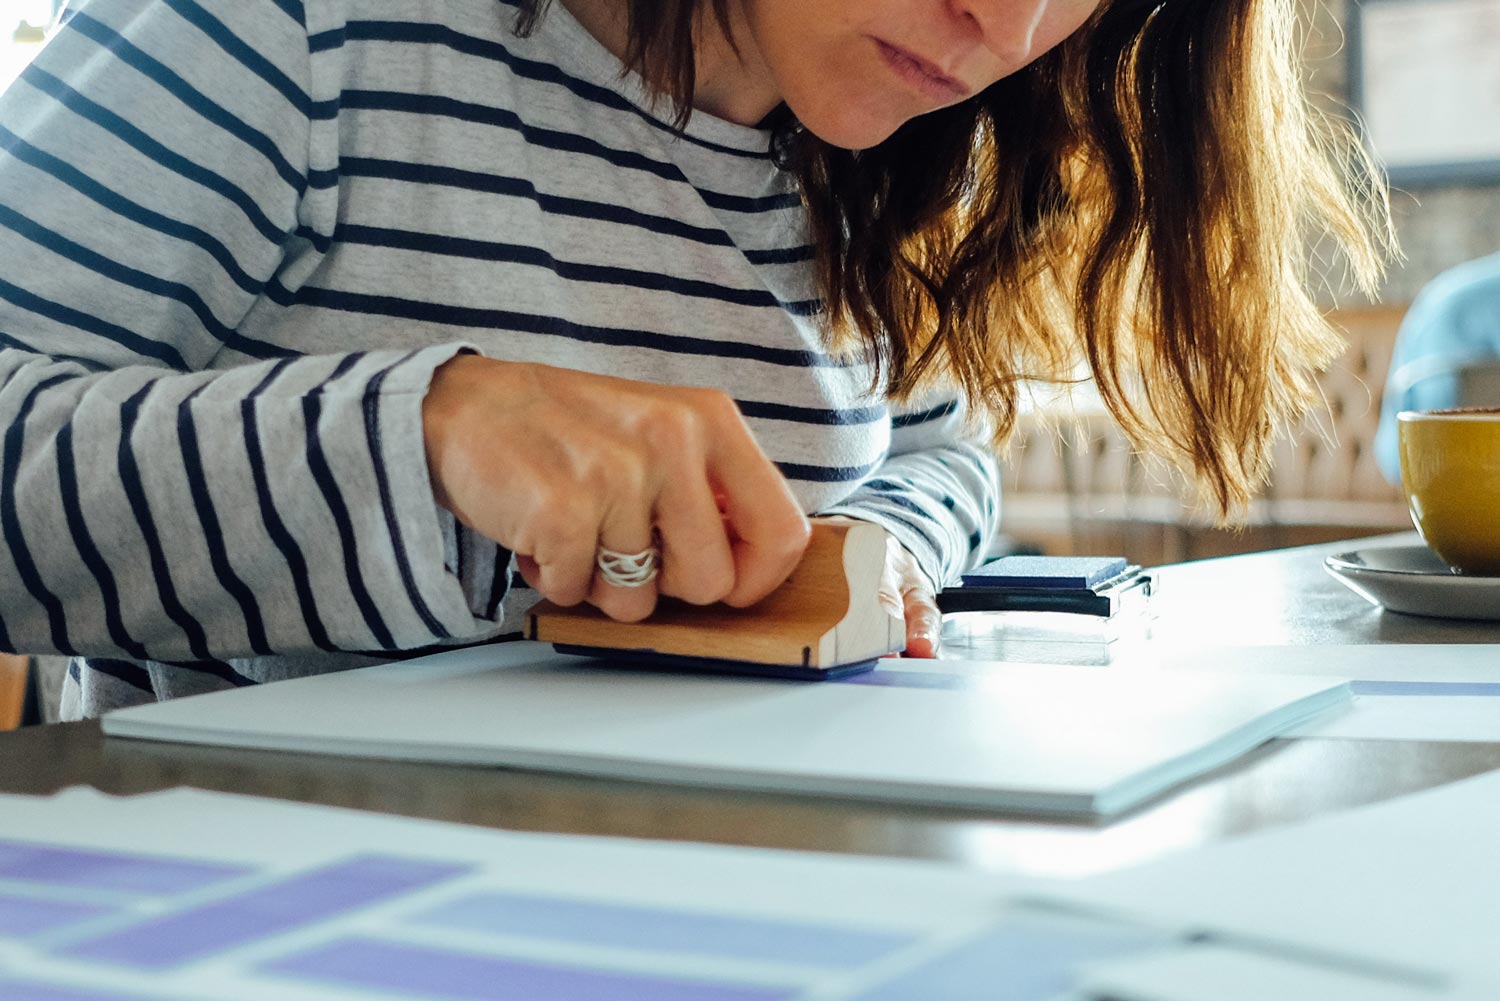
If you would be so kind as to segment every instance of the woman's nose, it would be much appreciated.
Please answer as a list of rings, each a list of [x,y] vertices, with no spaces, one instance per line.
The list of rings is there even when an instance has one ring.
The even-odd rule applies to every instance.
[[[1034,55],[1038,30],[1051,0],[947,0],[952,14],[967,23],[980,38],[984,46],[1009,65],[1021,65],[1029,62]]]

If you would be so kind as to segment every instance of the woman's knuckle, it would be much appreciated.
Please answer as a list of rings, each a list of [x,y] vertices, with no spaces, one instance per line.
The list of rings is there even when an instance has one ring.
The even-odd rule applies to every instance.
[[[612,479],[617,494],[637,502],[645,495],[649,478],[649,464],[645,456],[634,449],[618,456],[612,472]]]
[[[678,567],[670,584],[672,596],[695,605],[709,605],[723,600],[733,590],[734,578],[732,570],[700,564]]]
[[[565,547],[578,535],[591,516],[589,499],[575,491],[564,488],[549,492],[540,513],[539,537],[552,549]]]
[[[626,623],[639,622],[650,616],[656,606],[656,593],[654,589],[643,588],[624,591],[616,589],[606,594],[599,602],[600,610],[613,620]]]
[[[691,408],[676,402],[659,404],[642,416],[638,428],[639,435],[654,455],[666,457],[679,457],[689,451],[696,436],[697,417]]]
[[[555,574],[543,584],[540,590],[543,597],[559,605],[568,606],[577,605],[587,597],[590,581],[580,575],[569,575]]]
[[[718,426],[741,425],[742,419],[740,410],[734,399],[725,392],[710,388],[698,389],[697,403],[701,411]]]
[[[699,592],[699,599],[702,604],[709,604],[720,602],[732,592],[735,584],[735,577],[732,567],[727,566],[705,572]]]

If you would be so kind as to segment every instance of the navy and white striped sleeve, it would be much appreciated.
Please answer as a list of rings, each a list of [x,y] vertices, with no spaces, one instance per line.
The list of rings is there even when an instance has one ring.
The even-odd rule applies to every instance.
[[[984,560],[998,533],[1000,492],[998,460],[983,428],[970,427],[962,400],[948,394],[919,400],[892,413],[891,451],[884,463],[849,498],[828,512],[880,523],[912,554],[936,588],[955,582],[961,574]]]
[[[80,7],[0,103],[0,649],[175,660],[320,650],[409,648],[485,630],[443,564],[442,530],[422,457],[421,402],[433,370],[462,347],[299,356],[245,339],[237,330],[291,250],[315,245],[332,227],[337,144],[320,153],[310,136],[331,111],[310,97],[312,58],[299,0],[258,0],[200,6],[193,0],[94,0]],[[209,372],[221,351],[246,357],[244,364]]]

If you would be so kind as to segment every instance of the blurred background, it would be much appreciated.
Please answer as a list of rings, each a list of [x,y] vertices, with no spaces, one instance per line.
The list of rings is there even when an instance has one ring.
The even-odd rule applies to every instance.
[[[1403,340],[1397,383],[1407,388],[1387,408],[1500,403],[1492,359],[1500,353],[1500,198],[1500,0],[1299,0],[1305,20],[1305,73],[1320,111],[1363,122],[1373,151],[1392,175],[1391,203],[1404,260],[1394,263],[1375,303],[1339,290],[1336,276],[1321,297],[1332,321],[1348,335],[1349,349],[1321,380],[1327,406],[1279,445],[1272,479],[1241,530],[1222,530],[1187,508],[1166,472],[1134,455],[1110,421],[1084,404],[1071,413],[1044,410],[1027,418],[1009,456],[1003,524],[1016,544],[1053,553],[1119,554],[1146,565],[1411,529],[1400,489],[1376,462],[1376,434],[1398,332]],[[1403,332],[1402,322],[1425,289],[1424,307]]]
[[[40,47],[55,16],[56,11],[63,5],[60,0],[0,0],[0,49],[0,88],[10,83]]]

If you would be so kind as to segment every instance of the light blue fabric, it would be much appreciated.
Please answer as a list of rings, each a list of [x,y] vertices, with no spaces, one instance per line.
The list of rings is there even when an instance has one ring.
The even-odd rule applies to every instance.
[[[1441,274],[1421,290],[1401,324],[1388,373],[1374,447],[1376,458],[1385,478],[1399,485],[1400,473],[1396,415],[1403,410],[1441,409],[1459,405],[1457,370],[1466,364],[1500,357],[1500,253],[1464,263]]]

